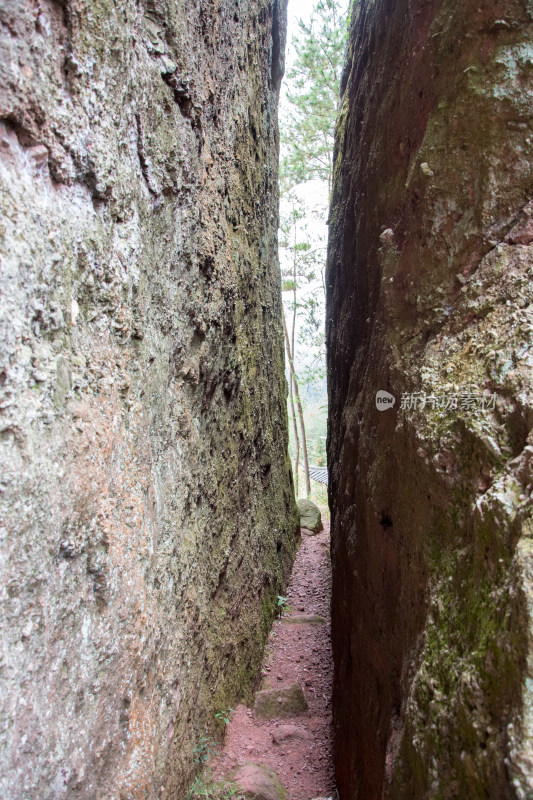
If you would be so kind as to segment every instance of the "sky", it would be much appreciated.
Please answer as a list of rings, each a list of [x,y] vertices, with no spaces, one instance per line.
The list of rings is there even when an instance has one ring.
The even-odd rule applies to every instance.
[[[315,0],[289,0],[288,7],[287,43],[287,67],[290,63],[291,55],[291,42],[293,35],[297,33],[298,27],[298,19],[309,20]]]
[[[297,21],[300,17],[305,20],[309,19],[312,8],[314,4],[314,0],[289,0],[288,7],[288,35],[287,40],[290,44],[291,36],[296,32],[297,26]]]

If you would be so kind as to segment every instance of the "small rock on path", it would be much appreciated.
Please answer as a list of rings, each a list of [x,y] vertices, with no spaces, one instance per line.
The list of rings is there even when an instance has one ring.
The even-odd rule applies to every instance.
[[[233,782],[237,784],[245,798],[252,800],[286,800],[286,793],[275,771],[261,765],[250,763],[239,766],[232,775]]]
[[[300,516],[300,526],[312,532],[317,533],[323,530],[323,526],[320,509],[311,501],[307,499],[298,499],[297,505]]]

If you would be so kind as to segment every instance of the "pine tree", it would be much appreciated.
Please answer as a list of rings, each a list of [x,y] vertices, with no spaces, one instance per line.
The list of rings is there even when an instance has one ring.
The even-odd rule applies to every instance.
[[[289,395],[296,450],[294,474],[295,474],[295,490],[298,495],[298,475],[300,442],[302,446],[306,495],[309,496],[311,489],[310,482],[307,440],[302,406],[299,388],[299,380],[295,366],[296,344],[296,321],[299,312],[307,310],[310,303],[314,304],[313,298],[298,297],[298,291],[314,280],[316,275],[316,253],[308,241],[299,242],[299,234],[307,232],[302,210],[298,209],[293,197],[291,212],[282,216],[280,231],[280,249],[285,252],[285,257],[282,261],[282,291],[290,295],[291,299],[288,310],[290,315],[290,333],[285,308],[283,310],[283,323],[287,358],[289,366]],[[298,422],[300,427],[300,432],[298,432]]]
[[[281,166],[282,188],[286,189],[308,180],[317,179],[325,181],[331,191],[335,123],[339,108],[339,89],[347,32],[347,14],[341,12],[339,0],[318,0],[313,9],[309,24],[299,21],[299,33],[293,40],[292,45],[295,51],[295,59],[287,74],[287,98],[289,109],[282,121],[282,162]]]
[[[347,32],[347,14],[342,14],[339,0],[316,0],[309,23],[299,21],[299,32],[292,42],[295,54],[294,62],[287,72],[287,89],[281,126],[282,155],[280,167],[280,181],[285,205],[291,204],[292,210],[282,222],[280,245],[285,251],[283,278],[283,291],[290,299],[283,318],[289,372],[290,408],[296,449],[295,468],[295,488],[298,495],[298,475],[300,444],[303,454],[306,495],[310,494],[310,484],[307,440],[299,388],[301,381],[296,369],[296,321],[298,316],[300,333],[315,356],[315,362],[324,363],[323,311],[325,303],[324,269],[326,248],[307,235],[304,220],[310,211],[296,202],[291,191],[298,184],[317,179],[327,185],[329,199],[331,191],[335,124],[339,106],[339,89]],[[317,376],[317,369],[308,367],[304,382],[310,382]],[[322,280],[314,294],[307,289],[320,274]]]

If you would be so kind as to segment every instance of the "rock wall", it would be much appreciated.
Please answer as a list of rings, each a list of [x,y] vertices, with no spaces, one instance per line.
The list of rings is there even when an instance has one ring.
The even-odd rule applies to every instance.
[[[286,404],[277,241],[277,97],[282,74],[285,30],[285,0],[177,0],[5,0],[0,7],[1,335],[0,339],[1,569],[3,647],[0,666],[0,794],[7,800],[178,798],[219,725],[214,715],[250,695],[275,603],[290,572],[298,523],[287,455]]]
[[[354,7],[337,140],[327,279],[327,339],[331,419],[328,438],[333,540],[333,636],[337,775],[342,799],[533,798],[532,634],[533,592],[532,502],[533,422],[532,282],[533,272],[533,5],[525,0],[360,0]],[[380,389],[396,400],[380,405],[375,398]]]

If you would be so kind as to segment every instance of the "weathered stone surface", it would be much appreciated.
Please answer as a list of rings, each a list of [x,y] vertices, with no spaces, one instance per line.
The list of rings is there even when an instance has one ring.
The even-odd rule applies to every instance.
[[[283,725],[278,725],[271,733],[271,738],[276,745],[294,739],[308,739],[312,735],[305,729],[296,725],[290,724],[285,724]]]
[[[343,799],[524,798],[533,796],[532,743],[532,575],[531,532],[533,448],[531,246],[533,138],[531,134],[533,7],[522,0],[483,3],[451,0],[363,0],[355,6],[337,142],[328,263],[329,487],[332,512],[334,697],[337,778]],[[397,402],[382,412],[375,405],[379,389],[392,393]],[[435,396],[458,400],[439,409]]]
[[[232,780],[242,791],[245,797],[251,800],[286,800],[287,796],[287,792],[282,785],[275,771],[270,768],[263,765],[253,764],[250,763],[238,766],[232,776]]]
[[[300,516],[300,525],[305,528],[315,533],[317,533],[323,530],[323,526],[320,509],[311,501],[307,499],[299,499],[297,502],[298,509]]]
[[[304,614],[299,615],[291,616],[282,616],[282,622],[289,624],[324,624],[325,620],[322,616],[318,615]]]
[[[306,711],[308,707],[300,684],[294,682],[291,686],[272,690],[262,690],[257,692],[254,705],[254,713],[256,717],[263,719],[274,719],[280,717],[288,717],[297,715]]]
[[[181,796],[193,766],[193,748],[205,730],[214,733],[215,713],[250,695],[277,598],[290,572],[298,523],[287,455],[280,282],[276,251],[277,201],[277,96],[283,65],[284,1],[193,3],[92,0],[3,0],[0,9],[0,123],[1,237],[0,428],[2,616],[0,795],[7,800],[156,798]]]

